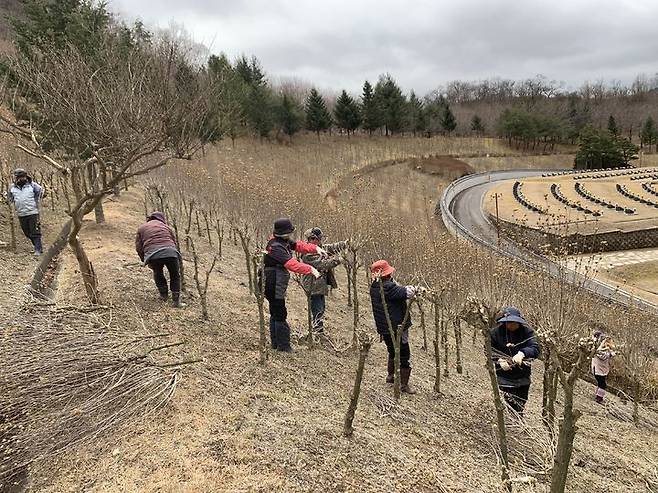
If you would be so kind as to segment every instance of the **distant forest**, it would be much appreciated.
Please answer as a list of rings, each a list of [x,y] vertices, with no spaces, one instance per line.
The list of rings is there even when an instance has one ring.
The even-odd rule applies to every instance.
[[[657,145],[658,137],[655,122],[658,105],[658,77],[639,75],[629,84],[613,81],[586,82],[576,90],[566,90],[562,84],[540,75],[518,81],[496,77],[477,81],[452,81],[422,96],[411,90],[403,91],[392,74],[382,74],[377,80],[365,81],[359,94],[336,88],[337,92],[321,94],[312,84],[295,79],[279,80],[267,73],[256,57],[240,56],[234,60],[221,54],[201,57],[198,70],[211,72],[225,83],[220,106],[225,117],[221,123],[224,135],[233,138],[249,132],[263,138],[284,137],[291,140],[299,132],[305,130],[321,135],[332,131],[345,134],[433,136],[437,134],[504,137],[514,146],[549,151],[557,144],[576,144],[585,130],[600,129],[609,131],[615,138],[624,137],[648,150]],[[38,27],[51,14],[59,17],[46,28],[67,30],[66,23],[84,22],[85,17],[75,16],[76,9],[98,10],[104,16],[110,16],[105,6],[94,1],[68,0],[0,0],[0,37],[4,42],[3,51],[11,51],[13,34],[9,18],[27,20]],[[190,41],[197,53],[200,47]],[[84,43],[77,39],[78,47]]]

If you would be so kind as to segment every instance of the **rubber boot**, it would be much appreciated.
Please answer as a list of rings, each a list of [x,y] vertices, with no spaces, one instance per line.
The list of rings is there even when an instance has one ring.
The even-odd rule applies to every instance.
[[[605,390],[597,387],[595,397],[595,401],[600,404],[603,404],[604,400],[605,392]]]
[[[393,359],[389,357],[387,366],[388,372],[388,374],[386,378],[386,383],[390,384],[394,383],[394,375],[395,371],[394,364],[394,359]]]
[[[270,329],[271,347],[276,350],[277,348],[277,337],[276,324],[273,318],[271,316],[270,318],[269,325]]]
[[[35,238],[34,238],[33,242],[34,248],[34,255],[37,256],[41,256],[43,252],[42,242],[42,238],[40,236]]]
[[[184,302],[181,301],[180,297],[180,293],[174,292],[172,292],[172,296],[173,306],[175,308],[183,308],[187,306]]]
[[[410,386],[409,381],[411,372],[411,368],[401,368],[400,370],[401,384],[400,391],[404,393],[410,394],[414,394],[417,392]]]
[[[277,350],[283,352],[294,352],[290,344],[290,328],[287,322],[282,322],[276,321],[275,324]]]

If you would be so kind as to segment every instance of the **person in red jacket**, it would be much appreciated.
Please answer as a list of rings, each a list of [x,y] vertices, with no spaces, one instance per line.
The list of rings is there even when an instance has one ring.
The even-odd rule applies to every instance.
[[[186,306],[181,301],[180,296],[181,286],[180,267],[181,257],[177,247],[174,232],[167,224],[163,212],[152,212],[147,218],[147,222],[138,227],[135,244],[137,253],[144,264],[153,270],[153,278],[163,301],[167,301],[169,296],[168,291],[167,281],[164,275],[165,266],[169,273],[173,304],[177,309]]]
[[[269,305],[270,317],[270,332],[272,348],[285,352],[293,351],[290,345],[290,328],[287,322],[287,310],[285,302],[286,293],[290,278],[290,272],[305,275],[313,275],[316,279],[321,275],[315,268],[294,258],[291,252],[297,252],[302,254],[315,253],[326,256],[326,251],[319,246],[301,241],[295,241],[290,238],[295,229],[291,221],[285,217],[275,220],[272,236],[267,243],[264,259],[264,276],[265,280],[264,293]]]

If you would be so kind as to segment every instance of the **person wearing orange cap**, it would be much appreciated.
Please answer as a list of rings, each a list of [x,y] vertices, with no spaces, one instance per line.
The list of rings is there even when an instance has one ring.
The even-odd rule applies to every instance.
[[[400,365],[401,391],[413,395],[415,391],[409,384],[411,371],[410,360],[410,348],[408,338],[408,330],[412,323],[410,314],[407,314],[408,306],[407,301],[415,296],[418,288],[399,284],[392,279],[395,269],[385,260],[378,260],[371,265],[371,272],[373,281],[370,288],[370,294],[373,314],[377,331],[386,345],[388,353],[388,374],[385,382],[394,383],[394,369],[395,347],[389,328],[386,312],[388,313],[393,331],[397,334],[397,330],[402,330],[400,349]],[[383,300],[381,291],[383,286],[384,293]]]

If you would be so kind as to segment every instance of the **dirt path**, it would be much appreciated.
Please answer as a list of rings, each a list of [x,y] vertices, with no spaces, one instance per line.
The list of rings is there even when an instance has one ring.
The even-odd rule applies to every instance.
[[[143,216],[141,196],[133,191],[106,206],[107,225],[99,226],[87,221],[82,237],[99,276],[103,303],[112,305],[115,322],[129,332],[139,326],[153,331],[168,329],[187,341],[180,355],[206,358],[204,363],[188,367],[171,405],[158,418],[134,424],[119,437],[111,437],[63,455],[58,461],[34,472],[34,491],[153,492],[239,491],[480,492],[498,491],[499,472],[492,446],[490,397],[479,345],[470,344],[470,330],[465,333],[464,375],[456,375],[452,367],[442,397],[433,393],[433,355],[420,349],[422,338],[418,327],[412,332],[413,380],[420,392],[393,406],[390,387],[385,384],[385,348],[374,343],[368,362],[352,440],[341,437],[342,423],[356,365],[356,354],[350,351],[339,353],[321,346],[312,351],[301,345],[293,355],[272,354],[264,368],[258,365],[257,311],[244,282],[246,278],[241,250],[229,243],[210,285],[210,322],[200,322],[198,303],[194,299],[184,311],[160,305],[147,269],[140,268],[133,250],[134,233]],[[569,490],[636,492],[645,488],[644,478],[655,472],[656,437],[610,416],[590,401],[591,387],[580,384],[577,403],[583,410]],[[344,270],[337,270],[341,288],[328,302],[327,332],[334,340],[349,340],[352,313],[346,306]],[[79,302],[81,291],[72,258],[67,257],[61,274],[58,301]],[[288,293],[292,330],[304,331],[305,301],[300,290],[292,285]],[[532,387],[527,420],[540,429],[540,384]],[[361,290],[364,324],[371,324],[365,285]],[[522,466],[521,451],[517,451],[516,474],[526,473],[529,465]],[[207,256],[210,249],[202,238],[196,242]],[[541,382],[541,368],[536,368],[535,382]]]

